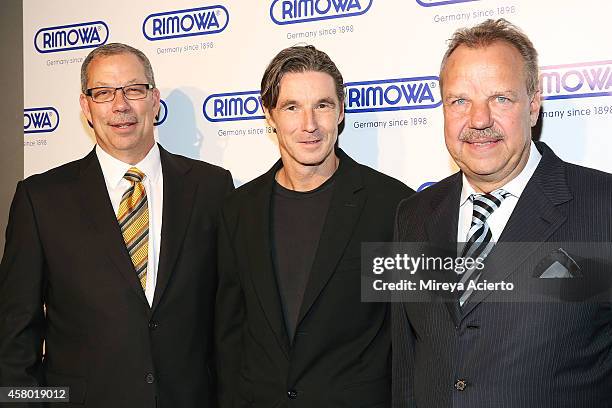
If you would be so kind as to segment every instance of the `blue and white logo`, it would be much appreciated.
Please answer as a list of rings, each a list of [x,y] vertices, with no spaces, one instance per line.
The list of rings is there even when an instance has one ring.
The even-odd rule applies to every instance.
[[[208,121],[213,122],[233,121],[257,119],[265,119],[262,107],[259,91],[245,91],[243,92],[237,92],[212,94],[205,99],[203,105],[203,112],[204,116]]]
[[[540,67],[540,83],[543,99],[547,100],[564,99],[605,96],[612,96],[612,61],[593,62]]]
[[[211,6],[150,14],[146,17],[142,25],[143,34],[147,40],[153,41],[184,37],[195,36],[219,33],[225,30],[229,22],[229,14],[227,9],[221,5],[215,5]]]
[[[439,6],[460,3],[478,1],[480,0],[416,0],[417,3],[422,6],[425,7]]]
[[[36,50],[40,53],[48,53],[97,47],[106,43],[109,36],[109,30],[107,25],[103,20],[83,23],[43,28],[42,28],[35,33],[34,42]]]
[[[275,0],[271,2],[270,11],[270,16],[273,22],[279,25],[291,24],[314,21],[336,18],[349,17],[361,15],[367,12],[371,6],[374,0]]]
[[[353,113],[423,109],[435,108],[441,105],[441,98],[438,91],[438,76],[425,76],[421,77],[354,82],[345,83],[346,97],[346,112]]]
[[[168,112],[167,105],[164,100],[160,99],[160,109],[155,122],[153,126],[158,126],[164,123],[167,117]]]
[[[59,113],[54,107],[40,107],[38,108],[28,108],[24,109],[24,134],[37,133],[41,133],[52,132],[57,129],[59,122]]]

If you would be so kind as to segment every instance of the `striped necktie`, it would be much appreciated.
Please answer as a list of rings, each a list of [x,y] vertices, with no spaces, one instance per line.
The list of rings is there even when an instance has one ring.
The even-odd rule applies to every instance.
[[[473,203],[473,212],[471,226],[467,235],[467,241],[462,251],[461,258],[478,258],[485,259],[492,249],[494,244],[490,227],[487,220],[494,211],[501,206],[502,201],[510,194],[502,189],[498,189],[490,193],[484,194],[472,194],[470,197]],[[477,269],[473,268],[466,271],[461,278],[460,281],[466,288],[469,281],[477,282],[480,277],[480,271],[474,274]],[[461,294],[459,302],[460,306],[463,306],[473,292],[473,288],[468,288]]]
[[[131,167],[125,174],[123,178],[131,182],[130,188],[123,194],[119,208],[117,217],[126,246],[139,279],[143,290],[146,289],[147,268],[148,260],[148,243],[149,221],[148,203],[145,189],[142,181],[145,175],[135,167]]]

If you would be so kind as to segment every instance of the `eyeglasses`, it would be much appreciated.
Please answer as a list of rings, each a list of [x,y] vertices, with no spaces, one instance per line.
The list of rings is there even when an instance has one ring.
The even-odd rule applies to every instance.
[[[115,98],[116,90],[122,90],[124,97],[129,100],[138,100],[143,99],[147,96],[148,90],[153,88],[153,85],[149,84],[132,84],[121,87],[100,87],[90,88],[86,90],[85,95],[91,97],[94,102],[99,103],[112,102]]]

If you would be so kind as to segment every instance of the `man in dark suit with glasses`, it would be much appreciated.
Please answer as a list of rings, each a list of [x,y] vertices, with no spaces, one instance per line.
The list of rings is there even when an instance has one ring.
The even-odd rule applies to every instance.
[[[161,101],[149,60],[140,50],[118,43],[101,46],[90,53],[82,64],[80,105],[95,135],[96,147],[83,158],[19,182],[10,212],[5,252],[0,268],[0,385],[13,387],[34,386],[69,386],[70,402],[88,407],[213,407],[212,317],[216,278],[216,215],[223,199],[233,188],[231,173],[218,167],[170,153],[154,142],[154,123]]]

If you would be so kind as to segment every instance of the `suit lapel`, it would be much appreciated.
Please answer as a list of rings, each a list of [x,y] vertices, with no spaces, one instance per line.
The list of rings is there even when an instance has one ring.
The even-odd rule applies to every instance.
[[[431,203],[433,211],[426,222],[427,241],[432,244],[445,246],[450,243],[454,245],[457,241],[457,237],[459,210],[459,203],[461,194],[462,182],[461,173],[459,172],[452,176],[448,181],[448,187],[441,190]],[[461,318],[461,313],[459,308],[458,301],[454,302],[444,302],[453,323],[457,326]],[[449,249],[455,251],[454,247]],[[450,256],[455,256],[454,253]]]
[[[329,208],[319,241],[318,247],[304,295],[297,322],[298,326],[310,309],[334,272],[350,240],[366,200],[366,193],[364,189],[358,164],[340,150],[338,150],[341,164],[335,176],[334,189]]]
[[[437,196],[431,202],[432,212],[426,221],[426,230],[429,242],[444,244],[457,241],[457,236],[459,209],[459,203],[462,185],[461,177],[461,173],[457,173],[449,179],[447,188],[441,190]]]
[[[485,279],[491,282],[498,282],[510,276],[523,261],[540,246],[533,243],[544,243],[566,221],[566,217],[559,209],[559,205],[567,202],[573,198],[566,180],[565,167],[562,161],[543,143],[536,143],[543,156],[534,174],[526,186],[517,204],[500,237],[499,242],[511,242],[511,245],[495,247],[486,260]],[[468,314],[481,302],[494,292],[487,291],[475,291],[469,301],[464,307],[464,317]]]
[[[246,237],[248,237],[247,244],[247,249],[251,280],[267,320],[285,356],[289,359],[289,340],[285,324],[284,316],[274,268],[272,256],[270,221],[271,213],[271,200],[276,171],[280,168],[282,162],[278,161],[263,178],[260,185],[253,188],[253,203],[244,207],[244,219],[247,225]]]
[[[161,299],[171,277],[176,261],[181,249],[193,207],[194,198],[198,185],[188,174],[191,169],[190,165],[178,161],[160,146],[160,154],[163,176],[163,203],[161,239],[157,280],[152,307],[154,311]]]
[[[100,244],[105,248],[108,255],[112,262],[121,274],[130,288],[136,293],[148,307],[148,304],[127,250],[115,215],[110,200],[101,168],[94,150],[81,161],[80,175],[77,184],[77,188],[83,213],[94,229],[99,235]]]

